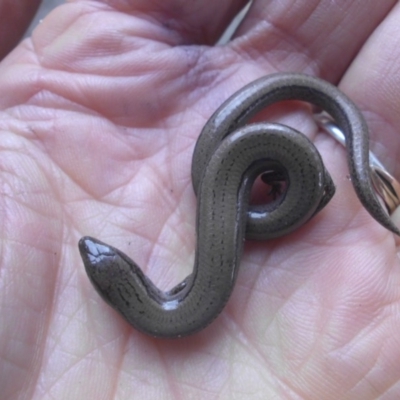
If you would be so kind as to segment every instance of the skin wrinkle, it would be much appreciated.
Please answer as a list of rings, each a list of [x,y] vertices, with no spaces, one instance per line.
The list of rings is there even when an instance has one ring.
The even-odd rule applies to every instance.
[[[398,379],[394,378],[390,381],[392,382],[387,384],[389,385],[385,387],[384,393],[386,393],[390,391],[390,389],[394,387],[399,384],[399,383]],[[382,345],[382,347],[385,347],[386,343],[387,342],[383,342]],[[381,369],[381,367],[376,367],[379,369]]]
[[[359,346],[361,342],[360,338],[361,339],[365,338],[365,336],[369,336],[367,332],[357,332],[352,337],[348,337],[345,339],[347,339],[346,343],[337,346],[331,349],[329,352],[330,355],[346,353],[346,349]],[[331,336],[332,342],[336,342],[338,338]],[[364,329],[368,328],[368,322],[365,323]],[[352,345],[354,344],[355,346]]]
[[[367,376],[373,369],[376,364],[379,354],[380,349],[376,347],[374,357],[375,358],[371,359],[372,354],[368,354],[368,358],[367,361],[360,362],[356,359],[353,360],[354,367],[352,368],[355,373],[356,370],[359,376],[357,382],[352,383],[352,388],[356,387],[361,380],[365,380]],[[368,343],[368,336],[359,335],[361,337],[354,337],[347,343],[341,347],[329,350],[329,358],[335,359],[342,358],[347,354],[351,352],[351,350],[346,350],[355,348],[356,353],[360,354],[359,345],[353,346],[351,345],[357,340],[359,340],[359,343]],[[345,377],[344,373],[342,374],[337,371],[343,370],[340,368],[333,368],[332,366],[331,371],[334,375]],[[351,391],[351,388],[347,389]],[[345,362],[348,364],[348,361]]]
[[[292,301],[292,297],[293,297],[299,292],[303,290],[304,288],[303,286],[308,282],[306,281],[297,287],[292,289],[289,293],[289,296],[282,296],[279,298],[281,301],[278,307],[274,308],[275,315],[276,315],[283,311],[285,307],[287,307]],[[276,317],[272,316],[273,317],[269,319],[268,325],[265,326],[265,331],[268,331],[271,327],[276,321]]]
[[[148,266],[146,269],[150,277],[155,274],[154,270],[157,271],[157,279],[151,280],[156,282],[166,290],[170,290],[175,286],[190,273],[190,270],[182,260],[182,254],[172,257],[169,253],[173,250],[169,250],[162,244],[166,241],[160,239],[163,235],[164,228],[162,228],[157,236],[154,246],[152,248],[148,261]],[[163,262],[175,268],[168,268],[168,273],[164,273],[163,275],[159,268],[160,260],[168,259]],[[185,259],[191,258],[191,253],[185,249],[186,256]],[[174,242],[178,241],[174,237]],[[182,248],[179,252],[183,253]],[[176,278],[178,277],[182,278],[179,280]],[[186,247],[190,248],[193,246],[188,246]],[[158,257],[161,253],[162,257]],[[176,246],[172,246],[174,249]]]
[[[71,362],[71,363],[68,367],[63,369],[61,375],[55,379],[50,383],[47,383],[48,387],[45,392],[48,393],[52,396],[51,394],[52,392],[56,393],[58,392],[57,387],[57,386],[68,372],[73,370],[74,369],[72,368],[77,366],[81,360],[77,358],[75,361]]]
[[[26,80],[26,74],[21,83],[21,84],[28,83],[30,88],[32,86],[38,89],[28,94],[30,95],[25,99],[28,104],[32,99],[38,96],[40,92],[46,92],[55,95],[56,98],[64,99],[72,103],[78,104],[82,107],[88,108],[82,104],[80,104],[72,99],[67,97],[60,92],[58,93],[55,89],[57,88],[53,85],[51,88],[48,84],[49,83],[51,84],[51,79],[48,83],[48,79],[53,71],[47,70],[46,72],[35,69],[35,73],[30,72]],[[10,108],[17,105],[9,105],[9,109]],[[61,90],[64,91],[65,87]],[[43,82],[46,81],[46,83]]]
[[[186,253],[190,254],[190,258],[192,258],[193,252],[193,246],[194,236],[185,234],[174,227],[180,226],[182,224],[177,223],[172,226],[172,228],[175,238],[180,239],[179,242],[184,244],[182,246]],[[175,256],[175,257],[178,261],[180,258],[179,256]]]
[[[369,226],[367,219],[369,219],[369,215],[364,213],[360,211],[355,213],[357,215],[349,215],[346,223],[340,223],[346,230],[345,237],[349,242],[343,245],[344,239],[343,234],[333,233],[331,237],[326,239],[326,243],[333,247],[339,244],[341,248],[347,248],[365,240],[368,239],[371,245],[375,245],[379,241],[386,241],[387,237],[386,233],[383,229],[381,236],[378,232],[370,240],[367,234],[371,232],[366,232],[355,237],[352,233],[356,227],[356,223],[360,224],[360,220],[361,221],[365,220],[366,227]],[[360,212],[362,214],[362,217],[359,216]],[[354,228],[351,227],[354,226]]]
[[[117,398],[118,389],[120,385],[119,384],[119,379],[121,374],[122,376],[123,372],[123,364],[125,357],[128,352],[127,349],[128,351],[129,336],[125,334],[125,338],[124,343],[121,347],[121,350],[119,356],[118,362],[116,363],[115,374],[115,382],[112,386],[110,393],[111,394],[110,399],[113,398]]]
[[[243,344],[242,341],[238,341],[238,335],[241,339],[243,335],[247,337],[245,329],[240,328],[240,324],[241,323],[237,322],[238,318],[236,318],[234,314],[230,309],[230,307],[226,307],[226,313],[224,313],[223,322],[224,328],[226,328],[230,337],[237,342]],[[242,308],[245,309],[245,303]]]
[[[311,374],[315,382],[319,382],[321,377],[318,375],[322,375],[319,367],[313,363],[314,357],[320,353],[321,349],[321,343],[317,340],[311,346],[304,347],[302,353],[302,358],[290,359],[289,362],[291,365],[291,370],[296,372],[295,374],[293,373],[285,377],[285,382],[290,382],[303,381],[306,376],[311,369],[312,374]],[[321,324],[322,328],[321,333],[325,333],[325,325]],[[302,392],[303,396],[305,396],[303,387]],[[308,361],[309,365],[306,365]]]
[[[291,298],[299,291],[304,290],[303,286],[307,285],[308,281],[308,280],[302,282],[300,287],[292,288],[292,290],[282,293],[276,288],[273,290],[279,293],[275,294],[271,293],[267,288],[265,291],[260,288],[262,286],[256,281],[254,285],[255,294],[260,295],[271,298],[271,300],[279,301],[279,306],[273,308],[275,313],[279,313],[285,306],[286,308],[287,303],[291,302],[292,300],[288,298],[288,294]],[[270,324],[274,321],[270,318]]]
[[[289,295],[290,299],[289,299],[285,296],[281,296],[276,298],[280,301],[279,306],[273,310],[274,314],[278,314],[280,310],[281,312],[286,306],[287,308],[288,304],[291,306],[292,305],[288,303],[292,302],[291,298],[297,293],[303,291],[305,286],[309,284],[309,280],[303,282],[299,288],[296,288],[291,291]],[[271,318],[268,325],[266,326],[266,330],[270,329],[271,325],[275,323],[274,318]],[[287,300],[282,301],[282,299],[287,299]]]
[[[26,106],[17,108],[15,107],[9,109],[4,113],[11,117],[21,120],[28,117],[30,123],[38,123],[42,122],[47,123],[52,123],[56,115],[61,112],[68,112],[70,117],[78,116],[83,113],[94,118],[100,117],[100,114],[92,113],[87,109],[82,107],[76,103],[68,103],[68,107],[59,105],[58,102],[67,102],[67,98],[56,98],[55,94],[47,91],[41,91],[28,100]],[[30,133],[36,134],[35,130],[28,126]],[[41,107],[36,105],[37,102],[42,103]],[[52,105],[43,104],[48,102]]]
[[[88,196],[86,197],[90,197],[94,194],[83,190],[85,190],[79,182],[78,180],[74,180],[73,177],[64,170],[61,164],[58,163],[54,165],[59,168],[57,175],[62,175],[63,179],[67,178],[71,184],[71,182],[72,182],[83,191],[85,192],[82,192]],[[64,191],[55,191],[55,193],[57,193],[59,201],[60,200],[62,200],[62,202],[66,202],[62,195]],[[46,174],[43,175],[52,178],[53,175],[54,177],[55,172],[56,172],[54,168],[51,172],[52,175]],[[48,179],[49,183],[53,182],[53,179]],[[43,168],[43,173],[45,173],[47,169]],[[58,187],[55,184],[54,188]],[[81,193],[80,198],[82,195]],[[50,152],[47,153],[50,154]]]
[[[378,305],[380,306],[374,311],[374,315],[375,315],[377,320],[379,320],[377,324],[376,321],[372,321],[373,325],[374,326],[371,326],[371,322],[365,325],[364,329],[371,328],[371,329],[368,329],[368,332],[365,332],[366,335],[372,333],[369,331],[373,328],[375,328],[380,324],[384,324],[388,317],[387,318],[388,312],[386,311],[392,307],[392,305],[393,301],[383,299],[382,301],[382,305]],[[359,333],[361,337],[364,334],[363,330],[359,330],[361,331]],[[383,297],[384,290],[382,288],[382,296],[380,297]],[[354,336],[353,341],[355,341],[356,337],[355,338]],[[397,305],[399,299],[397,299]]]
[[[50,331],[50,323],[53,314],[55,302],[55,298],[57,291],[56,285],[53,285],[52,298],[48,310],[46,319],[42,322],[40,330],[37,334],[37,338],[38,342],[35,348],[35,354],[33,362],[38,368],[33,368],[33,374],[32,371],[32,367],[30,370],[30,378],[29,382],[26,382],[26,386],[30,386],[32,388],[27,390],[32,397],[40,387],[40,376],[41,368],[44,362],[44,356],[47,350],[46,345],[46,338]],[[34,382],[36,382],[37,388],[35,390]],[[39,342],[39,338],[41,338],[41,345]],[[57,277],[58,277],[59,273],[56,273]]]
[[[360,208],[359,210],[355,212],[356,213],[349,217],[348,222],[345,226],[346,231],[350,232],[354,229],[358,229],[356,227],[360,225],[360,222],[363,222],[363,225],[368,226],[369,224],[368,218],[364,218],[369,216],[368,215],[365,211],[364,209]],[[382,234],[386,236],[384,231],[385,230],[382,230]],[[374,240],[371,240],[371,243],[374,243]],[[370,235],[364,235],[368,237]],[[361,239],[359,236],[359,240]],[[359,215],[361,214],[362,216]],[[374,235],[377,236],[379,235]]]
[[[104,110],[93,108],[93,96],[89,97],[85,96],[84,98],[78,98],[77,96],[71,97],[73,96],[67,96],[66,99],[71,102],[79,104],[82,107],[88,107],[88,104],[92,104],[92,109],[94,109],[98,115],[104,115],[107,119],[112,120],[117,117],[104,112]],[[45,86],[47,91],[54,93],[57,97],[61,97],[61,92],[65,92],[66,88],[64,85],[60,85],[61,81],[55,82],[57,81],[51,82],[50,78],[50,84],[55,83],[50,88],[47,83]],[[124,82],[121,82],[121,85],[126,86],[126,79],[124,79]],[[90,82],[84,82],[86,87],[88,83],[90,87],[91,86]],[[164,112],[168,112],[167,108]],[[78,91],[81,93],[83,91]],[[123,114],[126,112],[124,110]]]
[[[293,36],[289,31],[298,31],[298,27],[293,26],[289,29],[286,29],[284,24],[278,24],[280,22],[267,19],[273,31],[275,31],[276,36],[280,36],[284,40],[285,46],[289,44],[290,51],[287,51],[288,54],[293,52],[293,49],[297,49],[293,53],[301,54],[302,56],[306,55],[309,64],[311,65],[312,61],[315,57],[314,57],[309,53],[311,48],[310,43],[306,44],[301,39],[298,35]],[[309,14],[302,23],[301,25],[305,25],[315,10],[318,6],[318,4],[315,4],[315,9],[310,10]],[[318,70],[314,70],[315,75],[319,76]]]
[[[296,388],[294,382],[292,383],[289,379],[285,379],[281,381],[281,385],[287,392],[287,388],[292,393],[296,395],[300,399],[307,399],[311,400],[313,398],[308,396],[310,396],[310,395],[306,390],[301,387]]]
[[[347,386],[350,386],[346,389],[346,393],[351,394],[357,386],[362,380],[363,379],[360,375],[358,379],[358,380],[353,383],[353,384]],[[367,393],[374,396],[373,398],[376,398],[377,393],[371,393],[370,389],[370,385],[369,388],[367,392],[365,393]],[[365,366],[361,365],[359,366],[363,367]],[[365,391],[366,390],[362,391],[365,392]],[[365,380],[367,381],[366,378]],[[364,385],[365,387],[365,382]]]
[[[163,231],[170,226],[167,221],[172,218],[172,220],[176,219],[176,213],[181,208],[177,205],[181,202],[172,199],[170,191],[168,189],[167,185],[161,185],[164,189],[163,204],[163,208],[165,211],[165,205],[169,205],[168,209],[170,210],[170,217],[168,217],[168,213],[165,213],[166,218],[160,226],[160,230],[157,235],[157,239],[154,244],[160,244],[162,248],[163,246],[161,243],[165,242],[159,238],[163,236]],[[174,223],[172,227],[174,234],[175,239],[173,240],[181,239],[180,241],[181,243],[183,238],[188,239],[190,238],[182,231],[180,235],[176,230],[178,224]],[[154,253],[157,253],[156,248],[154,246],[147,261],[151,260],[158,260]],[[189,250],[193,243],[193,239],[190,239],[190,243],[187,243],[186,246]],[[169,182],[173,181],[170,176],[166,181]],[[174,196],[176,199],[176,190],[174,190]],[[154,261],[154,263],[156,266],[159,262]],[[149,268],[152,269],[150,266],[153,263],[149,263]],[[172,263],[176,265],[176,260]],[[158,181],[154,181],[154,183],[159,183]],[[176,285],[172,285],[171,288],[174,286]],[[182,192],[181,196],[184,194]]]
[[[354,194],[352,190],[348,189],[347,188],[346,195],[352,199],[347,201],[348,210],[344,209],[346,211],[346,218],[341,218],[341,225],[346,227],[340,234],[332,232],[332,237],[323,237],[323,243],[329,243],[333,245],[337,243],[343,243],[343,235],[347,235],[345,242],[353,245],[360,241],[362,236],[364,241],[371,233],[369,230],[362,230],[362,235],[355,237],[350,233],[356,225],[362,223],[368,225],[369,217],[363,208],[358,208],[359,201]],[[345,178],[346,182],[352,182],[346,170],[346,177],[343,173],[338,177],[334,177],[334,181],[339,187]],[[386,237],[385,231],[376,230],[373,237],[367,239],[372,244],[376,243],[376,240],[381,240],[381,234]],[[332,207],[324,210],[325,215],[331,211],[331,212],[335,214],[342,209],[334,211]],[[343,148],[335,142],[334,144],[335,148],[340,149],[340,152],[343,153]],[[331,205],[335,203],[337,196],[335,196],[330,204]],[[347,241],[351,239],[351,243]]]
[[[368,390],[369,393],[373,392],[375,396],[378,396],[380,392],[379,387],[380,386],[382,386],[382,384],[377,385],[373,383],[373,381],[370,382],[368,378],[368,375],[372,373],[371,372],[377,369],[377,365],[375,365],[371,367],[370,371],[366,375],[365,379],[371,389],[372,390]],[[384,393],[385,392],[387,391],[387,386],[385,385]],[[356,386],[353,388],[357,390],[357,387]],[[362,383],[362,379],[360,379],[360,383]],[[387,385],[391,386],[390,384]]]
[[[71,100],[76,101],[71,98],[68,100]],[[80,104],[84,106],[84,103],[80,102],[82,103]],[[207,83],[206,81],[205,84]],[[183,76],[185,76],[184,74]],[[198,74],[197,73],[197,75],[198,75]]]
[[[230,314],[233,318],[238,319],[240,321],[247,319],[247,314],[246,310],[248,307],[250,302],[250,298],[251,298],[250,292],[253,292],[254,288],[256,287],[257,283],[258,276],[254,279],[253,279],[250,286],[248,284],[244,285],[240,285],[240,280],[238,281],[237,288],[241,288],[250,289],[250,291],[247,291],[247,295],[243,296],[242,294],[240,297],[241,302],[242,300],[242,305],[243,311],[242,318],[238,318],[232,311]],[[236,290],[236,296],[234,295],[233,299],[233,303],[235,300],[235,296],[237,299],[240,290]],[[227,309],[228,314],[230,309],[228,306]],[[257,273],[261,275],[261,272]],[[240,325],[240,323],[237,324]]]
[[[46,46],[43,46],[43,42],[38,42],[38,38],[43,39],[42,35],[36,35],[35,32],[26,40],[31,46],[32,50],[31,52],[31,56],[35,57],[36,61],[36,65],[41,67],[46,70],[47,66],[43,62],[43,53],[49,44],[48,40],[52,37],[54,38],[54,31],[52,31],[52,35],[46,35]],[[64,31],[67,31],[75,22],[74,18],[70,18],[68,25],[65,25],[65,21],[64,19],[62,27]],[[66,11],[70,9],[69,5],[66,4],[59,7],[54,12],[58,12],[64,7]],[[79,11],[79,16],[83,9],[82,5]],[[70,15],[67,12],[66,15]],[[39,28],[40,32],[40,26]]]
[[[115,378],[114,377],[114,382],[115,382],[112,386],[107,392],[109,392],[109,398],[117,398],[116,395],[118,386],[118,377],[122,372],[122,362],[124,358],[125,353],[124,349],[124,345],[122,345],[121,348],[119,360],[121,360],[117,364],[117,368],[113,368],[114,372],[113,374]],[[97,351],[100,351],[100,356],[105,362],[106,365],[107,357],[101,350],[105,347],[105,344],[99,342],[99,345]],[[125,335],[125,344],[128,340],[128,336]],[[94,357],[93,361],[98,358]],[[108,371],[108,376],[109,374],[109,369]]]
[[[26,202],[20,197],[15,197],[15,193],[14,195],[10,195],[3,192],[2,194],[5,199],[11,202],[14,207],[14,205],[18,205],[25,210],[30,211],[40,216],[49,218],[49,216],[36,209],[33,205],[28,202]],[[12,243],[18,243],[15,239],[9,238],[11,239],[7,239]],[[37,243],[30,245],[33,247],[37,245]],[[17,177],[17,175],[13,175],[13,177]],[[20,193],[24,195],[26,193]],[[7,218],[4,219],[7,220]],[[20,243],[23,244],[23,242]]]
[[[61,375],[66,375],[68,372],[73,370],[79,363],[83,363],[82,357],[73,357],[74,358],[73,362],[65,368],[63,368],[63,374]],[[59,382],[59,381],[58,377],[51,382],[50,390],[47,391],[51,393],[51,389],[56,387]],[[98,352],[98,349],[93,349],[86,353],[85,352],[85,356],[89,356]],[[73,353],[70,353],[64,350],[63,354],[67,355],[68,356],[73,355]],[[57,339],[61,339],[63,333],[60,333],[61,336],[57,337]],[[72,358],[72,357],[68,357],[68,358]],[[71,320],[70,318],[69,321]]]
[[[87,24],[82,24],[85,28],[89,32],[90,36],[85,38],[84,42],[75,45],[83,49],[80,51],[81,57],[76,57],[71,61],[69,56],[64,64],[68,71],[82,71],[82,66],[90,66],[93,70],[95,66],[98,74],[101,72],[106,76],[115,76],[115,71],[109,70],[110,64],[106,56],[113,56],[123,60],[132,53],[137,53],[137,51],[148,51],[155,49],[160,51],[170,49],[168,43],[162,44],[154,38],[154,31],[159,31],[158,26],[154,26],[154,28],[146,34],[143,32],[139,35],[137,31],[130,31],[129,28],[132,24],[126,24],[125,36],[121,37],[112,25],[107,30],[101,29],[96,24],[94,19],[90,17],[89,22],[94,25],[92,30],[88,29]],[[144,65],[141,71],[136,68],[132,68],[132,64],[127,64],[123,63],[124,68],[118,68],[120,76],[144,75],[147,71]],[[85,56],[89,52],[95,59],[91,59],[88,65]],[[99,50],[95,49],[101,44],[103,45]],[[133,65],[137,65],[137,59]],[[96,19],[99,17],[96,12]],[[62,55],[67,53],[59,53]],[[71,70],[74,65],[76,67]]]
[[[166,355],[164,355],[162,351],[159,351],[158,345],[156,348],[159,356],[161,366],[164,372],[164,376],[166,377],[166,382],[169,388],[170,388],[170,392],[173,394],[174,398],[177,396],[180,398],[177,383],[174,382],[174,378],[173,374],[170,373],[170,366],[169,362],[166,361]]]
[[[61,164],[60,166],[59,164],[60,171],[62,171],[64,172],[64,176],[66,177],[73,178],[69,175],[71,174],[66,173],[66,171],[63,171]],[[112,192],[110,192],[102,195],[102,197],[103,203],[106,199],[106,197],[110,196]],[[75,183],[79,186],[77,187],[81,187],[81,189],[83,189],[79,183],[80,182],[75,181]],[[122,181],[120,185],[121,187],[126,184],[123,182]],[[116,189],[117,188],[112,188],[112,191],[115,191]],[[133,179],[136,177],[133,177],[129,179]],[[123,144],[122,140],[121,143],[122,144]],[[145,157],[144,155],[143,157]],[[89,192],[88,194],[90,194]],[[109,204],[111,204],[110,202]],[[54,174],[54,171],[53,172]]]
[[[321,347],[321,343],[317,341],[315,341],[311,346],[307,346],[307,350],[304,345],[303,349],[306,351],[301,352],[304,358],[299,360],[298,359],[294,360],[290,360],[292,365],[295,364],[296,369],[294,370],[298,371],[299,376],[300,375],[308,373],[307,372],[308,367],[307,362],[310,362],[313,358],[314,357],[319,354]],[[319,333],[321,334],[326,333],[327,329],[325,325],[321,323],[321,329]]]
[[[260,59],[264,59],[266,54],[268,54],[268,58],[271,66],[274,70],[280,70],[279,66],[283,61],[273,63],[271,55],[276,54],[280,54],[282,51],[282,45],[269,45],[270,48],[276,47],[275,51],[261,47],[257,58],[254,54],[254,49],[259,46],[248,46],[248,41],[255,42],[261,41],[265,42],[265,37],[271,36],[275,37],[274,42],[278,41],[283,42],[289,45],[289,49],[285,51],[288,54],[298,54],[303,57],[306,56],[307,62],[304,64],[310,66],[314,63],[310,53],[310,45],[306,46],[299,40],[298,35],[292,36],[287,33],[290,31],[283,30],[283,27],[279,27],[274,21],[266,16],[266,19],[262,21],[265,29],[259,29],[259,23],[256,27],[257,31],[253,30],[249,32],[248,37],[237,39],[235,39],[236,43],[239,39],[238,46],[242,57],[247,54],[247,58],[250,60]],[[311,68],[315,75],[319,75],[316,68]],[[274,34],[271,33],[266,35],[266,31],[274,32]],[[294,52],[293,49],[297,49]]]
[[[248,351],[251,351],[252,356],[256,357],[258,361],[258,364],[263,365],[269,365],[269,359],[264,355],[262,350],[259,347],[257,342],[254,342],[254,344],[251,344],[251,339],[252,335],[249,333],[247,333],[247,329],[239,328],[240,334],[241,335],[237,335],[237,333],[231,335],[232,339],[239,343],[240,345]],[[232,313],[229,312],[229,308],[227,308],[227,315],[224,320],[229,319],[236,328],[240,327],[240,324],[236,324]],[[245,341],[247,342],[242,341],[243,337],[249,340]],[[234,330],[230,329],[231,334]],[[231,328],[231,326],[228,327]]]

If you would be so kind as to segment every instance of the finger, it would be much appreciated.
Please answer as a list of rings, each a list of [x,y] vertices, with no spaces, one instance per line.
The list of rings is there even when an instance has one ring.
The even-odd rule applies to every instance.
[[[34,16],[42,0],[30,0],[18,1],[0,0],[0,35],[1,39],[0,44],[0,59],[7,55],[15,46],[22,37]]]
[[[197,1],[177,0],[151,1],[145,0],[103,0],[101,1],[118,11],[137,16],[152,21],[161,26],[170,33],[166,37],[173,41],[172,45],[191,44],[214,44],[220,37],[230,22],[246,4],[248,0],[219,0],[218,2],[198,0]],[[73,0],[79,2],[85,2],[82,0]]]
[[[399,72],[400,58],[400,35],[399,30],[400,6],[398,3],[366,43],[357,57],[352,64],[341,83],[342,88],[349,94],[362,110],[368,121],[371,133],[373,149],[376,154],[389,170],[399,179],[400,173],[399,155],[400,151],[400,115],[397,108],[400,103],[400,76]]]
[[[396,0],[385,0],[378,2],[373,0],[359,1],[340,0],[336,1],[324,0],[292,0],[276,1],[256,0],[236,34],[238,48],[241,53],[253,59],[257,59],[258,63],[280,70],[303,71],[318,75],[336,83],[367,38],[391,10]]]

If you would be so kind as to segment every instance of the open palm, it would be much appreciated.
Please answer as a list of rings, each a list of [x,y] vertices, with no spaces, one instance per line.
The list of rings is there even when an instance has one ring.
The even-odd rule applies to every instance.
[[[338,188],[333,201],[312,221],[288,237],[264,243],[247,243],[235,289],[226,309],[210,327],[195,336],[173,341],[152,339],[136,331],[100,299],[85,274],[77,245],[80,236],[92,235],[128,253],[161,289],[170,288],[191,272],[194,257],[196,200],[190,182],[191,155],[197,136],[212,112],[231,94],[253,79],[278,71],[306,72],[338,84],[361,107],[369,124],[376,151],[395,174],[400,124],[399,32],[400,8],[395,1],[276,1],[256,0],[232,42],[224,46],[213,46],[232,17],[244,5],[245,1],[216,1],[74,0],[56,10],[0,64],[0,150],[0,212],[2,217],[0,267],[0,385],[2,399],[300,399],[396,399],[400,397],[400,273],[395,237],[375,222],[360,205],[349,182],[344,150],[325,134],[318,134],[307,109],[284,105],[273,109],[273,117],[280,118],[285,111],[294,111],[288,121],[314,139]]]

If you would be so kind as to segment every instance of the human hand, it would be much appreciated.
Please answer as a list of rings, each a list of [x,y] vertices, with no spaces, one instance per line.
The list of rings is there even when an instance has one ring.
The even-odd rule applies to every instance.
[[[394,1],[335,2],[323,1],[256,1],[232,42],[225,46],[213,46],[228,22],[245,2],[198,2],[177,1],[75,1],[58,8],[0,65],[1,103],[0,209],[3,217],[0,262],[0,385],[4,399],[86,398],[104,399],[243,398],[370,399],[399,397],[400,345],[396,334],[399,327],[400,272],[396,238],[373,220],[361,206],[346,175],[345,151],[326,134],[318,134],[307,109],[289,104],[274,107],[269,117],[278,118],[290,111],[286,120],[311,137],[318,147],[338,188],[334,199],[319,215],[292,235],[266,243],[247,243],[237,283],[227,307],[213,324],[196,336],[174,341],[152,339],[134,330],[100,299],[85,274],[76,243],[82,235],[92,235],[121,249],[135,260],[160,288],[169,288],[190,273],[194,255],[195,201],[190,180],[191,153],[200,130],[213,111],[231,94],[257,77],[278,71],[306,72],[338,84],[360,107],[369,123],[375,151],[396,176],[399,89],[397,66],[400,9]]]

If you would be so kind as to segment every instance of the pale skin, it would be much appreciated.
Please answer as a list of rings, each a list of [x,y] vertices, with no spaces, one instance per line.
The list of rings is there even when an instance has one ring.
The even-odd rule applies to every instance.
[[[378,399],[400,398],[400,268],[397,238],[374,221],[360,205],[349,182],[345,150],[331,138],[317,130],[306,107],[287,104],[274,108],[273,115],[295,125],[315,141],[338,188],[332,202],[312,221],[290,236],[271,242],[246,244],[237,284],[227,307],[213,324],[195,336],[171,341],[152,339],[136,331],[102,301],[87,279],[76,244],[81,236],[92,235],[122,250],[134,259],[161,289],[168,289],[191,272],[194,254],[195,200],[190,179],[191,153],[202,126],[222,101],[245,84],[261,76],[278,71],[306,72],[335,83],[360,106],[370,126],[373,149],[393,174],[399,178],[400,84],[400,7],[396,1],[256,1],[231,43],[221,47],[213,46],[230,19],[244,3],[239,1],[179,1],[115,0],[91,1],[75,0],[51,13],[27,40],[20,44],[0,65],[0,188],[1,237],[0,268],[0,386],[3,399]]]

